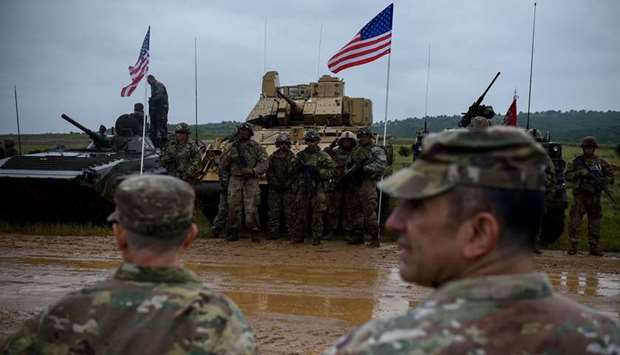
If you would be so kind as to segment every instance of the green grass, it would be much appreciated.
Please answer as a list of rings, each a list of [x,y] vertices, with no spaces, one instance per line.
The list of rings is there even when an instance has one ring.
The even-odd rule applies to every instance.
[[[68,236],[108,236],[112,234],[110,226],[104,225],[56,223],[38,223],[22,225],[14,223],[0,222],[0,233],[22,234],[39,235]]]

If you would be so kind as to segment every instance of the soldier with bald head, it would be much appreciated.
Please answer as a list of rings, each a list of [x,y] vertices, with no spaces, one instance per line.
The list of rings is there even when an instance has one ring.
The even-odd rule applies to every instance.
[[[39,316],[27,322],[17,334],[9,338],[0,351],[4,354],[256,354],[256,346],[252,331],[237,306],[225,296],[205,287],[195,274],[183,267],[180,258],[181,253],[190,247],[199,232],[193,221],[195,193],[190,185],[177,178],[163,175],[141,175],[128,178],[119,185],[115,193],[116,210],[109,216],[116,244],[122,256],[122,263],[111,278],[64,296]]]
[[[371,321],[340,339],[326,354],[581,354],[589,353],[612,354],[620,350],[620,329],[617,323],[603,315],[555,293],[547,275],[536,272],[531,249],[544,211],[545,151],[525,132],[513,127],[493,127],[484,129],[459,129],[426,136],[421,156],[409,167],[401,170],[378,185],[383,191],[400,200],[387,221],[387,228],[399,235],[399,266],[402,280],[435,289],[431,296],[404,315]]]

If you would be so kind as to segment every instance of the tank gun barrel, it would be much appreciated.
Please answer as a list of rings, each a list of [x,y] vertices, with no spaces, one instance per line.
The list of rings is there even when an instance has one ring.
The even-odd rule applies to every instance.
[[[88,135],[91,139],[95,145],[95,146],[103,148],[109,147],[110,145],[106,138],[97,133],[96,133],[89,129],[84,126],[67,115],[63,113],[61,116],[64,120],[70,123]]]
[[[488,119],[491,119],[495,114],[491,106],[481,105],[486,95],[497,79],[502,72],[497,72],[497,73],[491,82],[486,89],[478,99],[471,105],[466,113],[465,112],[459,123],[459,127],[468,127],[474,117],[479,116],[483,116]]]
[[[283,99],[291,106],[291,110],[293,114],[299,114],[303,112],[303,108],[298,104],[280,91],[281,90],[276,90],[276,93],[278,97]]]

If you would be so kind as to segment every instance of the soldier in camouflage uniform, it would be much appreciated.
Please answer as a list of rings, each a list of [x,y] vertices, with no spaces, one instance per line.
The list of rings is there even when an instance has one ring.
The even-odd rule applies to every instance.
[[[184,123],[180,123],[175,128],[175,141],[168,144],[163,151],[160,158],[161,164],[167,171],[171,175],[182,179],[186,181],[192,181],[197,175],[200,166],[200,154],[197,145],[190,141],[190,128],[188,124]]]
[[[599,256],[603,255],[599,248],[599,244],[602,214],[601,199],[602,189],[614,183],[614,176],[611,166],[604,160],[595,155],[595,151],[598,146],[595,137],[589,136],[583,139],[581,146],[583,150],[583,154],[575,158],[568,168],[566,174],[566,180],[572,184],[573,192],[573,204],[570,211],[569,239],[571,244],[567,254],[573,255],[577,253],[579,241],[578,231],[583,215],[587,213],[588,219],[588,238],[590,250],[590,255]]]
[[[315,130],[307,130],[304,136],[304,139],[307,146],[304,150],[298,153],[296,157],[295,171],[297,175],[296,181],[297,185],[294,189],[298,192],[296,197],[298,209],[295,213],[297,214],[296,229],[292,242],[295,243],[303,243],[307,230],[311,234],[313,246],[321,244],[321,236],[323,228],[323,214],[327,208],[326,185],[330,179],[335,166],[334,162],[328,154],[321,150],[318,144],[320,140],[320,135]]]
[[[399,235],[401,277],[406,281],[437,289],[430,298],[404,315],[387,319],[373,320],[340,339],[326,354],[583,354],[587,353],[616,354],[620,351],[620,327],[612,320],[554,292],[547,276],[537,272],[531,253],[532,244],[539,227],[535,222],[544,212],[544,150],[521,129],[501,126],[481,130],[458,129],[426,136],[421,156],[409,167],[401,170],[378,185],[383,191],[401,200],[387,221],[387,227]]]
[[[151,96],[149,99],[149,113],[151,122],[150,133],[150,137],[155,146],[162,149],[167,143],[168,128],[167,127],[168,122],[167,118],[169,107],[167,90],[165,86],[152,75],[147,75],[147,81],[150,85],[151,91]]]
[[[163,175],[142,175],[128,178],[120,184],[115,194],[116,209],[109,217],[123,261],[113,277],[81,290],[69,293],[39,316],[27,322],[22,329],[8,339],[0,350],[4,354],[243,354],[257,354],[253,333],[237,306],[225,296],[205,287],[192,272],[181,267],[180,253],[191,245],[198,232],[196,225],[192,223],[194,204],[194,192],[191,186],[179,179]]]
[[[218,169],[218,175],[220,184],[220,188],[218,204],[218,210],[212,224],[211,231],[214,238],[220,238],[221,234],[225,230],[228,217],[228,194],[229,176],[227,171],[223,169]],[[219,160],[217,164],[219,165]]]
[[[369,128],[361,128],[357,133],[358,145],[354,150],[347,164],[347,170],[344,177],[355,186],[354,187],[351,198],[352,208],[356,212],[353,220],[353,236],[349,243],[354,244],[362,244],[366,238],[370,247],[379,247],[379,243],[378,236],[379,226],[376,213],[378,202],[378,196],[376,188],[376,184],[383,174],[387,166],[387,160],[384,148],[374,145],[372,133]]]
[[[288,133],[280,133],[276,139],[275,144],[278,149],[269,157],[269,162],[266,175],[269,186],[268,197],[270,239],[277,239],[280,232],[280,227],[283,226],[284,233],[287,234],[293,229],[294,216],[294,208],[295,196],[293,188],[293,184],[296,177],[294,169],[295,159],[295,155],[291,150],[291,141]],[[281,217],[284,217],[283,222]]]
[[[331,239],[332,235],[338,228],[340,220],[342,223],[342,229],[347,240],[351,239],[352,227],[352,220],[354,213],[349,202],[345,197],[350,195],[349,185],[344,183],[342,177],[344,176],[346,163],[350,158],[353,150],[357,144],[357,137],[353,132],[345,131],[329,146],[325,150],[335,162],[335,167],[332,178],[332,183],[328,185],[327,192],[328,204],[325,229],[326,239]]]
[[[252,125],[245,123],[238,128],[236,136],[231,144],[225,149],[220,158],[220,169],[225,169],[229,175],[228,198],[228,232],[227,241],[234,241],[239,240],[238,232],[241,226],[242,219],[241,210],[244,214],[246,227],[251,234],[252,241],[259,241],[258,235],[260,231],[258,209],[260,202],[259,176],[265,173],[268,166],[268,156],[266,150],[255,141],[250,139],[253,134]]]

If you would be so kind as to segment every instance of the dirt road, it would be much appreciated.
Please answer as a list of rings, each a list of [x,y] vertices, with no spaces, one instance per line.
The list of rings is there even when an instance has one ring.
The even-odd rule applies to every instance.
[[[261,352],[265,354],[319,353],[343,334],[372,318],[401,314],[430,294],[431,290],[403,283],[398,276],[396,244],[387,244],[378,249],[371,249],[361,246],[349,246],[340,241],[328,242],[319,247],[307,245],[290,245],[284,241],[264,241],[256,245],[246,240],[234,243],[205,239],[197,241],[192,249],[184,258],[188,267],[195,271],[207,285],[230,296],[243,310],[255,331]],[[0,235],[0,338],[17,329],[21,321],[35,314],[67,292],[108,277],[119,264],[119,257],[111,237],[45,237],[25,235]],[[569,258],[559,251],[546,251],[544,255],[536,258],[538,269],[548,273],[555,288],[570,297],[604,312],[615,318],[620,318],[620,254],[597,258],[582,255]]]

